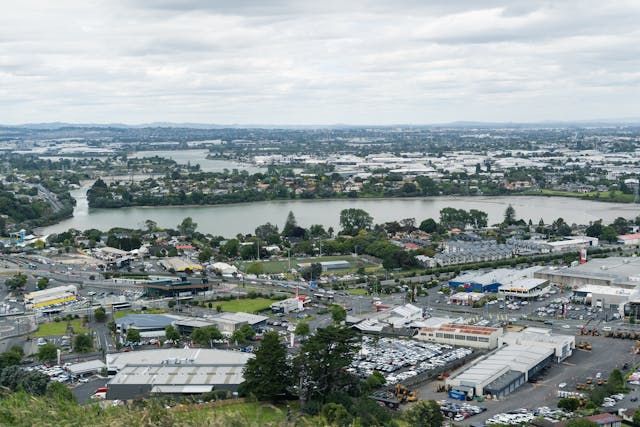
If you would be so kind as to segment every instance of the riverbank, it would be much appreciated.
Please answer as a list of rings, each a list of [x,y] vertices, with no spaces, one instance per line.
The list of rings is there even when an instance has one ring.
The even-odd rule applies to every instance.
[[[373,218],[375,223],[400,220],[404,218],[415,218],[418,223],[427,218],[439,218],[440,210],[447,207],[469,210],[476,209],[487,213],[490,224],[501,222],[506,208],[511,204],[516,211],[516,216],[527,221],[551,223],[561,216],[568,224],[584,224],[601,219],[606,222],[612,222],[616,217],[634,218],[640,214],[640,206],[628,203],[598,203],[594,200],[558,196],[546,197],[539,195],[497,196],[474,196],[458,197],[446,196],[411,198],[313,199],[309,200],[295,199],[217,205],[130,207],[116,209],[100,208],[89,208],[84,190],[76,190],[71,193],[77,202],[73,218],[40,230],[45,234],[58,233],[72,228],[83,230],[90,228],[105,230],[115,227],[143,228],[147,219],[153,220],[161,227],[174,228],[188,215],[198,224],[198,231],[228,237],[241,233],[253,233],[257,226],[268,222],[280,226],[284,224],[288,212],[293,211],[300,226],[308,227],[313,224],[322,224],[325,228],[332,227],[336,230],[340,229],[339,219],[342,209],[357,208],[367,211]]]
[[[587,200],[611,203],[633,203],[635,199],[635,195],[631,194],[626,194],[620,191],[608,192],[593,192],[583,193],[555,190],[541,189],[543,190],[529,191],[523,193],[513,194],[516,195],[540,196],[555,197],[572,197]]]
[[[225,205],[249,205],[259,203],[286,201],[333,201],[356,200],[400,200],[423,199],[454,198],[458,197],[463,198],[512,197],[516,198],[529,196],[546,197],[551,197],[574,198],[597,202],[612,203],[626,203],[630,204],[634,202],[634,195],[630,195],[617,191],[613,196],[609,193],[581,193],[552,190],[541,190],[518,193],[513,193],[502,195],[451,195],[429,196],[399,196],[395,197],[370,195],[366,195],[358,197],[349,197],[346,194],[340,197],[318,197],[310,199],[299,198],[293,199],[285,197],[281,198],[247,201],[237,201],[229,200],[218,203],[186,204],[158,204],[154,205],[142,204],[134,204],[122,206],[102,206],[96,207],[89,205],[91,209],[115,209],[138,208],[175,207],[209,207]]]

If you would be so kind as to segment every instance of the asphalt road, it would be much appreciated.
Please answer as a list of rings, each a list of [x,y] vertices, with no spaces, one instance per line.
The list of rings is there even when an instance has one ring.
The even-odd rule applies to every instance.
[[[555,407],[559,399],[556,394],[559,389],[558,384],[566,383],[565,391],[576,391],[575,385],[579,383],[584,384],[587,377],[594,377],[599,371],[606,378],[614,368],[621,369],[625,362],[632,366],[635,358],[631,351],[633,341],[627,340],[620,340],[603,337],[589,337],[589,341],[594,349],[590,351],[576,349],[571,357],[559,364],[552,364],[546,373],[535,384],[527,383],[510,395],[501,400],[493,400],[475,404],[487,407],[487,411],[455,425],[467,425],[478,422],[484,422],[495,414],[511,411],[518,408],[534,409],[542,406]],[[439,381],[434,381],[422,385],[418,390],[420,399],[451,400],[445,393],[436,393],[435,388]],[[615,407],[638,408],[638,402],[630,402],[629,397],[639,394],[636,390]],[[576,336],[577,341],[586,337]]]

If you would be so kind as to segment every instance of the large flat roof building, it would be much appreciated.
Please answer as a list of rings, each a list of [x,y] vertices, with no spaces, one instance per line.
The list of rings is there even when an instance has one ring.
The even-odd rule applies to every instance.
[[[65,285],[32,292],[24,295],[25,307],[28,309],[35,309],[42,308],[57,304],[65,303],[76,300],[77,288],[75,285]]]
[[[500,286],[499,291],[500,294],[508,297],[528,299],[539,297],[547,292],[549,287],[549,281],[545,279],[531,278],[521,278]]]
[[[497,292],[501,286],[522,278],[528,278],[533,277],[536,272],[543,267],[536,266],[523,269],[514,269],[502,268],[485,271],[478,271],[468,272],[454,278],[447,283],[452,289],[463,288],[465,292]]]
[[[610,257],[593,259],[584,264],[563,268],[547,267],[535,273],[534,277],[548,280],[552,283],[573,287],[587,285],[586,284],[607,286],[616,285],[621,287],[634,288],[640,284],[640,257]]]
[[[546,366],[555,361],[560,362],[572,354],[572,350],[575,346],[574,336],[555,335],[549,330],[537,328],[530,328],[522,332],[510,332],[499,337],[498,350],[480,359],[461,372],[447,379],[447,383],[455,390],[467,393],[472,392],[476,395],[490,395],[500,398],[508,395],[530,379],[534,377]]]
[[[243,371],[246,363],[254,354],[231,351],[211,349],[160,349],[111,354],[106,356],[108,372],[116,374],[108,384],[107,398],[124,400],[147,397],[151,395],[176,394],[199,394],[216,389],[227,390],[235,390],[243,381]]]

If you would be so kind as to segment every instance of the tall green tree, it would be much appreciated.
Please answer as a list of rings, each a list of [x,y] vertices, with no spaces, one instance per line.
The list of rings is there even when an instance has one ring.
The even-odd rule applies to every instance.
[[[91,351],[93,348],[93,339],[91,335],[87,334],[79,334],[74,337],[73,346],[75,352],[85,353]]]
[[[150,232],[156,230],[158,226],[157,222],[150,219],[146,219],[148,220],[145,220],[145,226],[146,230]]]
[[[240,248],[239,241],[236,239],[231,239],[227,241],[226,241],[224,245],[222,245],[221,250],[224,255],[229,258],[234,258],[238,256],[239,246]]]
[[[613,369],[609,377],[609,383],[612,387],[617,389],[618,388],[622,387],[624,384],[624,378],[620,370],[616,368],[617,369]]]
[[[26,285],[27,277],[25,274],[19,273],[10,278],[5,280],[5,286],[11,291],[16,291],[23,288]]]
[[[297,336],[308,336],[310,333],[310,327],[308,322],[305,321],[301,321],[296,325],[294,333]]]
[[[43,277],[41,278],[39,278],[36,284],[36,285],[39,290],[43,290],[46,289],[49,283],[49,278]]]
[[[219,340],[224,337],[220,330],[214,326],[207,326],[202,328],[195,328],[192,332],[190,336],[191,340],[198,344],[202,346],[209,346],[212,340]]]
[[[178,330],[175,326],[171,325],[168,325],[165,329],[165,336],[167,340],[171,340],[176,341],[180,339],[180,334]]]
[[[446,229],[457,228],[464,229],[469,222],[469,216],[468,212],[463,209],[458,209],[447,207],[440,210],[440,225]]]
[[[405,411],[403,417],[411,427],[440,427],[443,421],[443,417],[438,404],[432,400],[424,400],[418,402]]]
[[[516,221],[517,223],[515,210],[511,204],[510,203],[506,209],[505,208],[503,223],[505,225],[512,225],[516,223]]]
[[[354,235],[363,230],[368,230],[372,227],[373,219],[365,210],[354,208],[341,210],[340,217],[340,224],[343,229],[343,233],[350,235]]]
[[[15,351],[8,350],[0,354],[0,370],[10,366],[20,365],[22,359],[22,355]]]
[[[201,249],[198,255],[198,258],[199,262],[204,263],[208,261],[209,261],[213,254],[212,248],[208,247],[204,247],[206,248]]]
[[[285,346],[282,342],[278,333],[274,331],[270,331],[265,334],[261,345],[255,352],[255,357],[248,360],[244,373],[244,381],[242,388],[245,392],[254,394],[259,400],[278,400],[284,398],[287,393],[287,388],[292,385],[291,367],[288,362],[287,357],[287,350]]]
[[[105,322],[107,318],[107,316],[106,311],[104,307],[100,306],[101,307],[96,308],[94,312],[94,319],[98,322]]]
[[[469,220],[470,224],[476,228],[480,228],[487,227],[488,223],[488,213],[474,209],[469,210]]]
[[[261,239],[261,240],[270,241],[276,236],[280,234],[277,226],[268,222],[264,224],[259,226],[255,230],[255,236]]]
[[[14,391],[21,389],[28,393],[35,395],[43,395],[45,392],[49,381],[49,377],[43,373],[36,371],[26,371],[18,366],[11,366],[0,371],[0,385]]]
[[[359,343],[354,331],[344,326],[335,324],[325,328],[321,328],[303,344],[299,353],[294,362],[295,369],[298,375],[299,396],[304,406],[308,402],[313,401],[323,404],[330,393],[347,390],[352,387],[357,380],[349,373],[345,369],[351,362],[359,347]]]
[[[187,217],[183,219],[183,221],[178,226],[178,231],[183,235],[187,236],[191,236],[195,231],[198,225],[199,224],[195,223],[191,217]]]
[[[345,320],[346,320],[346,309],[340,305],[334,304],[329,307],[330,314],[331,312],[332,319],[334,322],[339,323]]]
[[[39,347],[37,355],[39,360],[44,361],[51,361],[57,359],[57,351],[58,347],[51,343],[47,343]]]
[[[438,225],[434,219],[430,218],[429,218],[422,221],[419,226],[419,229],[427,233],[434,233],[437,229]]]
[[[283,228],[282,235],[288,237],[293,236],[294,232],[297,227],[297,222],[295,216],[292,211],[289,211],[285,224]]]
[[[141,336],[140,332],[136,329],[132,328],[129,328],[126,333],[126,341],[129,342],[137,343],[141,341]]]
[[[601,240],[612,243],[613,242],[617,241],[617,234],[614,228],[610,226],[605,226],[601,228],[601,232],[599,238]]]

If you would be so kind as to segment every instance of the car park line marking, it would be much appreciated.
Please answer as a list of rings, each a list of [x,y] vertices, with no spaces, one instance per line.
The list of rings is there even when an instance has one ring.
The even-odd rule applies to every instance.
[[[564,361],[560,363],[567,366],[576,366],[576,364],[574,363]],[[587,351],[585,350],[584,350],[582,351]]]

